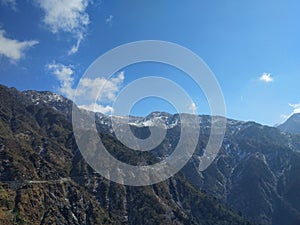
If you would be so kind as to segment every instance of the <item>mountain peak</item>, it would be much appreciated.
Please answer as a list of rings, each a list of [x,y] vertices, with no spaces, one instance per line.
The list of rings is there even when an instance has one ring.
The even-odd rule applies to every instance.
[[[62,96],[56,93],[55,93],[48,91],[37,91],[29,90],[22,93],[26,94],[24,95],[31,98],[32,102],[38,104],[42,102],[47,103],[52,102],[58,102],[69,101],[69,100]]]
[[[285,132],[294,133],[299,133],[300,135],[300,113],[295,113],[282,124],[278,126],[279,129]]]
[[[34,105],[44,105],[44,104],[53,109],[60,112],[65,115],[67,116],[65,117],[71,118],[71,113],[73,102],[59,94],[48,91],[37,91],[30,90],[22,92]]]

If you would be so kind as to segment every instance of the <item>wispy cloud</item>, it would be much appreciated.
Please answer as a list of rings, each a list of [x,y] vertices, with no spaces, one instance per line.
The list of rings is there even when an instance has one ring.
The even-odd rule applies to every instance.
[[[59,91],[67,97],[71,99],[73,98],[75,92],[74,91],[72,87],[73,85],[74,80],[73,76],[74,72],[73,67],[72,65],[66,66],[62,64],[57,63],[47,64],[48,71],[49,70],[55,75],[57,79],[60,83],[60,86]]]
[[[60,83],[59,91],[66,96],[71,99],[73,99],[76,92],[76,100],[78,100],[79,104],[78,106],[85,109],[105,113],[109,113],[113,112],[113,108],[109,105],[115,100],[115,98],[120,89],[122,83],[124,79],[124,72],[120,72],[116,77],[109,79],[99,77],[94,79],[86,78],[81,79],[81,85],[77,89],[73,88],[74,82],[74,72],[72,64],[68,66],[57,63],[54,63],[47,65],[47,69],[51,71],[56,77]],[[98,96],[100,89],[102,95]]]
[[[64,32],[71,33],[77,40],[76,44],[72,47],[68,54],[73,54],[77,52],[79,48],[81,42],[84,36],[84,34],[90,21],[89,16],[86,11],[88,5],[91,0],[37,0],[39,5],[42,9],[44,11],[45,15],[43,20],[52,33]]]
[[[105,22],[109,24],[110,25],[112,25],[113,19],[114,18],[113,15],[110,15],[110,16],[106,18]]]
[[[280,121],[277,125],[281,124],[285,121],[291,116],[289,115],[282,114],[280,117],[284,120],[282,121]]]
[[[112,107],[109,105],[104,105],[106,106],[97,103],[93,103],[89,105],[81,105],[78,107],[89,111],[98,112],[100,112],[104,114],[109,114],[113,112],[113,107]]]
[[[273,76],[272,78],[270,73],[264,73],[260,76],[259,80],[263,82],[269,83],[274,81]]]
[[[193,101],[189,107],[189,113],[195,114],[197,111],[197,107],[195,103]]]
[[[39,42],[35,40],[27,41],[20,41],[6,37],[6,34],[4,30],[0,30],[0,55],[2,55],[12,60],[18,60],[24,56],[24,51],[29,48],[39,43]]]
[[[1,5],[7,6],[11,8],[12,10],[16,11],[17,9],[17,5],[16,0],[0,0]]]
[[[78,38],[76,44],[72,46],[73,47],[69,50],[68,55],[71,55],[77,53],[79,49],[81,43],[83,39],[83,34],[79,33],[81,34],[78,34]]]
[[[289,104],[290,107],[294,109],[293,110],[291,114],[287,115],[283,114],[282,116],[281,114],[281,118],[284,120],[286,120],[292,116],[293,114],[300,113],[300,101],[299,103],[293,104]]]
[[[289,104],[289,106],[293,108],[293,114],[298,113],[300,113],[300,103],[296,103],[298,104]]]

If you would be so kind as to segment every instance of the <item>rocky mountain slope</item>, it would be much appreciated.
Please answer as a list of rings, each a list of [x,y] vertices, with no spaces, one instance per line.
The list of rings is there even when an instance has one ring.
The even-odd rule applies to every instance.
[[[30,179],[53,180],[55,185],[66,185],[71,183],[86,192],[103,213],[100,217],[106,221],[136,224],[146,223],[151,224],[159,223],[216,224],[226,224],[225,220],[220,220],[218,215],[213,215],[213,219],[209,221],[203,214],[207,205],[211,205],[210,210],[221,211],[214,206],[223,207],[218,201],[222,202],[258,224],[271,225],[300,225],[300,180],[298,175],[300,171],[300,136],[276,128],[265,126],[252,122],[237,121],[228,119],[225,137],[222,147],[217,157],[209,168],[203,172],[198,172],[199,158],[203,153],[210,133],[211,121],[210,116],[199,116],[201,130],[198,145],[194,155],[182,171],[184,175],[180,174],[169,180],[160,184],[144,188],[130,187],[124,187],[108,181],[96,174],[85,163],[77,149],[72,135],[71,120],[71,114],[72,102],[54,93],[29,91],[20,93],[15,90],[2,87],[2,92],[9,93],[10,97],[2,97],[3,104],[13,108],[22,105],[21,109],[16,110],[21,118],[32,118],[29,128],[19,132],[15,127],[24,126],[24,121],[18,122],[18,117],[9,115],[5,112],[6,107],[1,107],[2,126],[8,131],[3,133],[12,132],[11,139],[15,141],[16,137],[31,140],[32,135],[38,134],[40,141],[30,142],[31,149],[37,148],[38,154],[29,164],[44,159],[28,171],[36,171],[37,177],[25,179],[25,185],[33,185]],[[170,155],[176,146],[180,135],[180,115],[158,112],[154,112],[144,118],[138,117],[121,117],[115,118],[120,126],[129,123],[134,134],[141,139],[150,135],[148,127],[162,124],[168,129],[166,137],[162,143],[150,153],[135,154],[116,141],[111,125],[111,117],[98,113],[95,116],[98,130],[107,147],[114,146],[119,152],[110,151],[117,158],[121,155],[121,160],[133,164],[140,164],[153,160],[160,160]],[[5,175],[1,180],[5,180],[9,177],[13,177],[18,181],[23,178],[17,173]],[[202,196],[196,206],[191,204],[198,195]],[[14,95],[22,101],[17,104],[18,101],[10,99]],[[230,214],[242,224],[242,219]],[[28,154],[22,162],[26,163],[29,158]],[[225,218],[229,218],[226,210],[224,207]],[[25,155],[22,150],[16,155]],[[25,177],[30,176],[35,173],[28,173]],[[24,171],[23,165],[18,169]],[[155,222],[149,218],[156,218]],[[23,117],[23,112],[28,113]],[[141,209],[145,210],[141,215]]]
[[[199,158],[203,153],[210,133],[210,129],[211,125],[209,116],[200,116],[200,125],[201,129],[198,146],[191,160],[182,170],[189,181],[200,190],[205,191],[226,203],[236,210],[241,212],[254,222],[267,225],[279,225],[283,224],[294,225],[300,224],[300,195],[298,190],[300,190],[300,180],[298,174],[300,171],[300,135],[283,132],[277,128],[265,126],[252,122],[245,122],[228,119],[226,133],[222,147],[217,157],[207,170],[200,172],[197,169],[200,163]],[[181,124],[173,126],[167,134],[167,137],[159,149],[162,158],[166,155],[170,154],[176,145],[172,140],[180,135],[180,130],[175,128]],[[174,121],[178,115],[171,115],[163,121]],[[172,146],[168,149],[162,146]],[[152,117],[150,121],[156,121]],[[143,133],[143,129],[137,128]],[[155,116],[161,116],[156,113]],[[140,121],[137,126],[140,127]]]
[[[289,119],[282,124],[279,125],[278,128],[283,131],[286,132],[297,134],[300,134],[300,113],[296,113],[298,114],[293,114]]]
[[[219,200],[204,193],[194,187],[181,172],[169,180],[155,185],[144,187],[132,187],[120,185],[109,181],[97,174],[86,164],[77,148],[72,131],[72,125],[70,121],[70,112],[72,103],[68,100],[50,92],[20,92],[15,89],[0,86],[0,224],[106,224],[213,224],[232,225],[251,224],[246,219],[227,208]],[[108,126],[100,121],[103,116],[99,115],[99,121],[100,135],[108,149],[124,161],[135,162],[142,159],[126,148],[115,139]],[[146,154],[143,159],[156,160],[156,155]],[[160,148],[160,152],[164,153],[166,149]],[[136,133],[142,132],[137,128]]]
[[[300,180],[298,174],[300,171],[300,135],[283,132],[276,128],[265,126],[252,122],[245,122],[228,119],[225,137],[222,147],[217,157],[209,168],[203,172],[199,172],[197,169],[200,163],[199,158],[204,152],[210,132],[210,116],[200,116],[200,125],[201,129],[198,146],[191,160],[182,170],[189,181],[200,190],[204,191],[214,196],[243,214],[256,223],[267,225],[296,225],[300,224],[300,195],[298,190],[300,190]],[[167,115],[164,113],[160,114],[156,112],[146,117],[130,122],[133,131],[139,138],[148,135],[147,126],[155,126],[155,121],[160,121],[169,127],[166,138],[160,146],[152,152],[159,158],[163,158],[171,154],[177,143],[175,137],[180,137],[180,124],[179,115]],[[109,127],[109,123],[98,122]]]
[[[203,172],[196,171],[200,163],[199,158],[203,153],[210,133],[211,119],[209,116],[199,116],[200,128],[201,126],[199,141],[197,148],[193,157],[182,171],[191,183],[200,190],[203,190],[221,200],[232,207],[236,210],[241,212],[253,221],[260,224],[271,225],[289,224],[292,225],[300,224],[300,210],[299,206],[300,194],[295,190],[300,190],[300,180],[296,174],[300,171],[300,135],[284,132],[277,128],[265,126],[252,122],[245,122],[228,119],[225,138],[221,149],[217,157],[209,168]],[[167,113],[155,112],[144,118],[129,118],[129,122],[131,129],[137,137],[144,138],[150,134],[148,128],[150,126],[156,126],[162,122],[168,129],[166,137],[162,144],[151,152],[158,158],[163,159],[172,153],[177,144],[178,137],[180,136],[180,115],[177,114],[173,115]],[[95,120],[99,124],[98,128],[114,134],[111,128],[110,118],[102,115]],[[126,123],[126,118],[118,118],[119,124]],[[290,120],[294,122],[294,126],[298,125],[294,115]]]
[[[194,184],[211,194],[217,197],[233,207],[234,209],[239,210],[254,221],[263,224],[271,224],[275,225],[284,224],[289,224],[293,225],[300,224],[299,215],[300,210],[299,205],[299,200],[300,196],[298,191],[300,187],[299,176],[295,174],[300,173],[300,153],[299,136],[283,133],[275,128],[264,126],[254,123],[246,123],[238,129],[232,129],[229,123],[223,146],[218,156],[210,167],[196,178],[192,178]],[[188,175],[191,170],[185,170]],[[186,166],[191,169],[190,165]]]
[[[296,134],[299,126],[299,114],[295,114],[282,126],[278,128],[270,127],[261,125],[254,122],[245,122],[228,119],[225,137],[222,147],[217,157],[209,168],[203,172],[196,171],[200,163],[199,158],[203,153],[210,133],[211,119],[209,116],[199,116],[200,128],[201,126],[199,141],[197,148],[193,157],[182,171],[191,183],[200,190],[203,190],[221,200],[232,207],[236,210],[241,212],[254,222],[267,225],[277,225],[284,224],[293,225],[300,224],[300,193],[296,190],[300,190],[300,181],[297,175],[300,171],[300,135]],[[144,118],[129,118],[129,122],[131,129],[137,137],[144,138],[149,135],[148,126],[156,126],[162,123],[168,130],[166,137],[162,144],[151,152],[158,158],[162,159],[170,155],[176,146],[178,138],[180,135],[180,115],[177,114],[173,115],[167,113],[155,112]],[[110,118],[103,115],[96,118],[99,129],[112,133]],[[118,118],[119,124],[126,123],[126,118]]]

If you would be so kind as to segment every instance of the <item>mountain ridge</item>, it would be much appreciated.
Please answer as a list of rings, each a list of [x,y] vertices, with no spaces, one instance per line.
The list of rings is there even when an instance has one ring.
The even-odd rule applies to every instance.
[[[297,200],[299,197],[298,191],[300,187],[300,181],[295,174],[300,171],[300,167],[299,163],[300,159],[300,141],[298,136],[293,134],[283,132],[277,128],[263,125],[253,122],[249,122],[227,119],[227,126],[224,141],[219,153],[215,160],[207,170],[200,173],[196,170],[199,164],[199,156],[202,155],[210,133],[210,116],[204,115],[200,115],[201,126],[199,143],[192,158],[182,171],[188,182],[192,183],[195,189],[203,191],[213,196],[232,208],[237,211],[241,211],[249,219],[258,224],[271,225],[295,225],[300,223],[300,206]],[[171,154],[177,143],[175,139],[179,136],[180,132],[179,122],[168,128],[167,136],[163,143],[151,153],[158,159],[162,159]],[[138,120],[130,124],[132,130],[136,136],[142,138],[149,135],[147,128],[150,123],[144,124],[145,118],[150,120],[153,119],[153,114],[149,114],[148,118],[132,117],[131,120]],[[111,128],[111,123],[110,118],[100,113],[96,113],[97,130],[110,137],[109,139],[114,139],[114,132]],[[60,115],[70,121],[71,116],[71,112],[62,107]],[[60,112],[55,106],[55,102],[49,103],[54,112]],[[173,119],[176,115],[168,114],[168,119],[162,120],[165,122]],[[127,123],[125,119],[119,118],[120,124]],[[72,103],[68,102],[65,107],[72,107]],[[155,116],[161,117],[156,111]],[[146,159],[150,155],[144,155]],[[82,186],[86,183],[82,181]]]
[[[300,113],[296,113],[292,115],[285,121],[285,122],[277,126],[278,128],[279,129],[285,132],[293,133],[296,134],[300,134]]]
[[[50,104],[35,104],[23,93],[19,92],[15,89],[0,87],[0,100],[1,104],[0,111],[0,150],[0,218],[1,224],[99,224],[221,224],[243,224],[247,225],[252,224],[241,216],[228,209],[217,200],[194,188],[181,173],[166,181],[155,185],[144,187],[127,187],[107,180],[95,173],[83,159],[76,145],[72,132],[72,126],[68,114],[69,110],[58,108]],[[116,140],[111,133],[100,132],[103,141],[111,152],[122,152],[122,160],[135,161],[139,159]],[[152,160],[153,156],[148,154],[145,156]]]

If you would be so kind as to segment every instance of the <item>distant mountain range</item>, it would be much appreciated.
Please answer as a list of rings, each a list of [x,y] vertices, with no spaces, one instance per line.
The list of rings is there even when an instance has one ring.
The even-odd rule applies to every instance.
[[[192,158],[180,173],[164,182],[146,187],[132,187],[119,185],[109,181],[97,174],[86,164],[77,148],[72,131],[72,101],[54,93],[32,91],[20,92],[15,89],[0,86],[0,185],[0,224],[177,224],[218,224],[223,225],[230,224],[296,225],[300,224],[300,137],[294,128],[299,126],[299,113],[277,128],[265,126],[252,122],[246,122],[228,119],[225,138],[218,156],[209,168],[203,172],[198,172],[199,158],[203,153],[210,133],[211,116],[198,116],[201,129],[197,148]],[[144,118],[138,117],[117,117],[119,126],[129,124],[136,137],[144,138],[149,135],[149,126],[157,126],[163,124],[167,129],[167,134],[163,142],[152,151],[139,154],[123,146],[116,138],[111,126],[111,117],[99,113],[95,114],[97,128],[105,145],[116,158],[130,164],[140,164],[159,161],[172,153],[180,136],[180,115],[161,112],[154,112]]]

